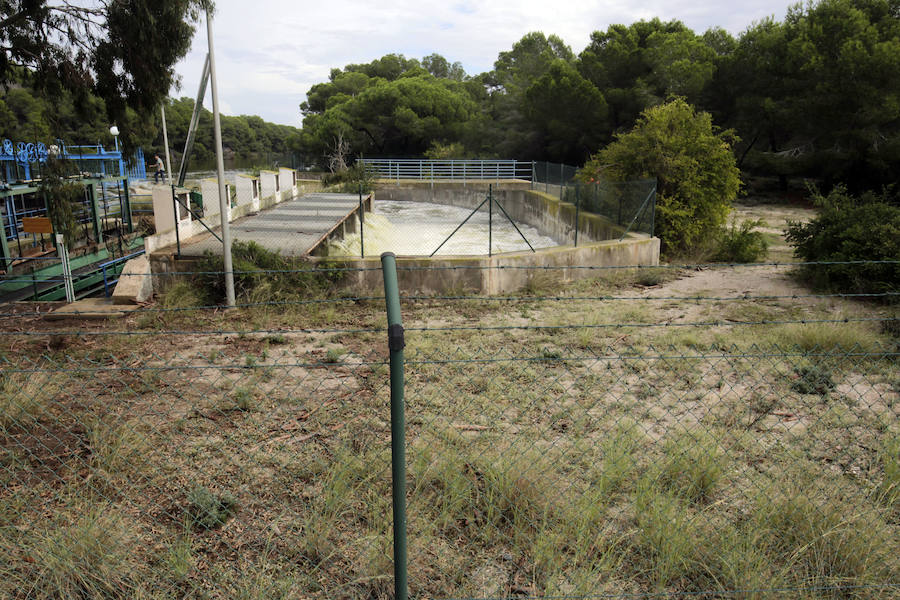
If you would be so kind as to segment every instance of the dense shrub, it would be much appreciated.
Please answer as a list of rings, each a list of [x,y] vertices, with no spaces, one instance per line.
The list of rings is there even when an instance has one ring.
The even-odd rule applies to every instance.
[[[768,241],[763,233],[755,230],[755,228],[764,226],[765,222],[761,220],[750,220],[742,222],[739,226],[733,222],[729,228],[723,228],[716,253],[712,259],[716,261],[734,263],[746,263],[757,262],[765,257],[769,246]]]
[[[360,189],[364,192],[373,191],[377,174],[371,169],[359,162],[355,162],[352,166],[330,173],[325,174],[322,178],[322,184],[327,187],[336,186],[339,192],[348,193],[357,193]]]
[[[601,177],[622,181],[655,177],[657,181],[656,233],[661,240],[663,252],[670,255],[692,252],[713,240],[724,223],[740,187],[740,177],[731,148],[733,137],[729,132],[717,132],[708,113],[698,112],[682,98],[676,98],[665,104],[644,110],[632,132],[621,135],[591,159],[579,173],[583,180]]]
[[[266,249],[253,241],[247,242],[233,242],[232,247],[232,264],[236,299],[243,302],[280,301],[323,294],[331,290],[333,284],[342,277],[343,272],[324,270],[320,273],[312,271],[310,263],[284,256]],[[225,296],[225,284],[223,258],[208,253],[197,270],[203,274],[198,289],[204,291],[206,303],[219,303]]]
[[[845,188],[837,187],[825,197],[815,191],[814,200],[820,209],[819,216],[807,223],[789,223],[786,239],[794,248],[795,255],[805,262],[900,261],[900,206],[888,202],[885,196],[868,193],[858,199],[848,195]],[[900,264],[870,262],[866,264],[825,264],[805,265],[800,271],[801,276],[817,287],[847,293],[880,293],[900,290]]]

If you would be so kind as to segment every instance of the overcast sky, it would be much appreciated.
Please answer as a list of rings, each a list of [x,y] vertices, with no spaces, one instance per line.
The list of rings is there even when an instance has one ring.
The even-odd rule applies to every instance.
[[[327,80],[330,69],[352,63],[368,62],[391,52],[419,59],[436,51],[452,62],[460,61],[468,74],[478,74],[491,68],[499,52],[507,50],[528,31],[558,34],[577,54],[588,44],[590,33],[616,23],[628,24],[657,16],[664,20],[679,19],[698,33],[718,25],[737,35],[753,22],[771,16],[782,21],[789,3],[784,0],[744,0],[740,2],[689,2],[681,0],[635,2],[631,0],[524,0],[512,1],[486,0],[351,1],[289,2],[285,0],[216,0],[217,11],[213,23],[220,108],[224,114],[256,114],[271,122],[300,126],[299,106],[311,85]],[[189,55],[175,67],[183,86],[172,95],[195,97],[207,46],[206,23],[200,23]],[[211,98],[208,91],[205,106],[211,109]]]

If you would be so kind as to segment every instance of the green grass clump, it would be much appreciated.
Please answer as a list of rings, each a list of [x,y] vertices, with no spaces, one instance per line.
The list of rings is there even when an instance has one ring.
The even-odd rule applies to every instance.
[[[812,394],[825,395],[835,387],[831,371],[824,367],[814,365],[795,368],[794,372],[796,377],[791,384],[791,388],[798,393],[803,394]]]
[[[861,514],[858,507],[840,504],[834,500],[820,504],[801,492],[789,492],[782,495],[760,499],[754,515],[754,525],[766,534],[760,540],[774,565],[790,573],[798,582],[807,585],[826,585],[846,583],[862,584],[890,576],[888,571],[897,569],[896,560],[889,561],[885,551],[888,546],[885,536],[888,526],[871,513]]]
[[[327,351],[323,361],[326,363],[332,364],[340,362],[341,357],[347,352],[342,348],[332,348]]]
[[[334,290],[334,284],[343,278],[344,272],[328,270],[328,265],[320,263],[320,272],[313,272],[314,266],[302,260],[285,256],[267,249],[255,242],[236,242],[232,246],[232,254],[235,295],[237,300],[243,302],[275,302],[306,297],[328,295]],[[198,272],[207,273],[197,278],[197,289],[205,290],[203,300],[211,304],[220,303],[225,296],[225,285],[223,261],[222,257],[207,253],[197,267]]]
[[[134,590],[134,578],[139,568],[135,561],[132,546],[135,541],[132,535],[107,507],[89,509],[81,516],[68,523],[60,519],[51,530],[27,536],[20,545],[21,569],[17,571],[6,571],[13,563],[0,568],[0,574],[6,575],[0,583],[0,590],[6,587],[12,598],[27,590],[27,595],[21,597],[64,599],[83,599],[130,598]]]
[[[650,287],[666,283],[674,278],[675,274],[672,269],[662,268],[643,268],[637,270],[634,281],[638,286]]]
[[[879,342],[879,336],[863,323],[811,323],[785,325],[777,327],[772,331],[769,337],[774,344],[785,349],[799,348],[803,350],[840,351],[848,351],[853,349],[870,350],[876,347]]]
[[[237,499],[227,493],[216,493],[203,486],[192,489],[188,494],[187,500],[188,504],[187,511],[192,527],[204,530],[215,529],[225,524],[235,513],[238,507]]]
[[[691,502],[700,502],[709,498],[723,473],[722,464],[724,459],[714,439],[706,433],[686,432],[666,442],[663,449],[663,457],[655,469],[649,475],[654,476],[656,485],[678,498],[682,498]]]
[[[895,514],[900,512],[900,435],[885,442],[879,456],[879,461],[883,469],[883,478],[876,490],[876,495],[879,501]]]
[[[45,375],[35,374],[30,377],[25,378],[17,374],[0,373],[0,431],[6,431],[14,429],[27,429],[46,408],[48,400],[47,395],[48,391],[54,388],[46,385]]]
[[[769,244],[765,234],[754,230],[758,227],[763,227],[767,225],[762,219],[743,221],[739,226],[734,221],[730,227],[722,230],[719,246],[712,260],[717,262],[738,263],[749,263],[756,262],[764,258],[768,250]]]
[[[160,298],[160,303],[163,308],[171,309],[197,307],[204,305],[204,295],[192,281],[182,280],[174,283],[165,289]]]

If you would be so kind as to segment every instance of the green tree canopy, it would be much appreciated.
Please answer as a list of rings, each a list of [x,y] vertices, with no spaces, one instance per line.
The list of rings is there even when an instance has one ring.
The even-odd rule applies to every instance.
[[[307,101],[300,106],[304,114],[302,144],[307,153],[320,163],[334,150],[335,144],[344,143],[350,155],[421,155],[435,142],[458,140],[466,136],[466,127],[476,121],[477,107],[475,96],[481,90],[480,85],[462,81],[464,75],[454,71],[454,66],[438,55],[427,56],[423,61],[432,70],[446,76],[437,77],[415,60],[406,59],[399,55],[389,55],[366,65],[349,65],[342,71],[332,71],[331,82],[312,86]]]
[[[175,79],[174,65],[188,51],[199,11],[212,4],[207,0],[130,0],[95,3],[52,3],[45,0],[5,0],[0,3],[0,84],[8,84],[24,76],[31,78],[34,85],[51,93],[68,90],[80,109],[91,92],[101,99],[109,121],[123,124],[128,118],[128,110],[143,116],[150,114],[166,96]],[[123,127],[122,142],[130,143],[133,129]]]
[[[647,109],[641,114],[632,132],[617,135],[615,141],[602,150],[586,164],[580,175],[585,179],[603,177],[621,181],[655,177],[657,181],[656,231],[661,240],[663,249],[668,254],[680,254],[708,244],[723,225],[740,188],[740,177],[731,148],[732,137],[730,133],[717,131],[708,113],[698,112],[682,98],[675,98],[667,103]]]

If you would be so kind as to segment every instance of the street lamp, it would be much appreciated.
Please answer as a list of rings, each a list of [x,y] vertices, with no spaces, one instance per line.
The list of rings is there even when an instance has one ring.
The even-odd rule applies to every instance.
[[[119,134],[119,130],[117,126],[115,125],[114,125],[110,127],[109,132],[114,138],[116,151],[118,152],[118,147],[117,138]]]

